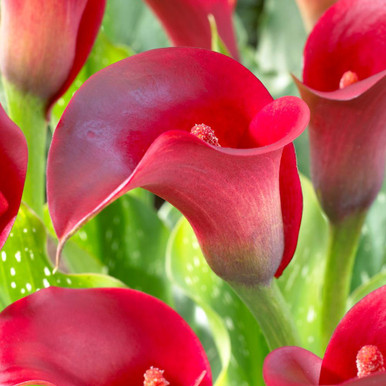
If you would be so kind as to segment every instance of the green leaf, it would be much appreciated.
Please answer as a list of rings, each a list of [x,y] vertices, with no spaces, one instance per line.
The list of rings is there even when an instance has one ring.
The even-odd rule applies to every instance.
[[[258,35],[257,32],[264,4],[264,0],[238,0],[236,7],[236,31],[238,44],[240,42],[240,33],[238,29],[241,28],[238,24],[242,24],[243,31],[242,34],[247,36],[244,39],[247,40],[248,45],[252,47],[256,47],[258,39]],[[243,38],[241,36],[241,41]]]
[[[131,190],[129,193],[129,195],[138,199],[139,200],[140,200],[149,206],[152,207],[154,206],[155,196],[150,192],[144,189],[140,188],[138,188]]]
[[[291,262],[278,281],[281,290],[289,305],[299,330],[304,347],[318,355],[322,355],[320,331],[320,317],[321,295],[324,273],[325,259],[328,243],[328,224],[322,212],[316,197],[311,183],[306,177],[301,178],[302,185],[304,206],[302,222],[299,237],[297,249],[295,254]]]
[[[173,230],[182,216],[181,212],[169,203],[168,202],[164,202],[160,209],[159,208],[158,215],[159,217],[170,230]]]
[[[96,256],[96,246],[88,241],[88,233],[81,229],[69,240],[65,244],[62,252],[60,266],[66,271],[73,273],[106,273],[106,267]],[[49,234],[49,238],[48,245],[50,250],[52,250],[52,255],[55,254],[57,245],[56,236],[47,206],[44,208],[44,216],[43,220]]]
[[[136,52],[140,52],[155,48],[170,46],[165,33],[159,21],[146,5],[143,1],[108,0],[104,19],[102,25],[107,36],[115,43],[125,44],[133,48]]]
[[[260,25],[258,47],[257,53],[261,69],[267,73],[271,72],[284,73],[294,72],[296,75],[300,75],[303,49],[307,36],[297,7],[295,1],[281,0],[266,0],[264,6],[264,13],[262,22]]]
[[[7,241],[0,253],[0,307],[4,308],[15,301],[40,289],[51,286],[79,288],[96,287],[124,287],[123,283],[109,276],[93,274],[69,275],[59,272],[53,273],[53,268],[46,251],[47,236],[46,229],[40,219],[29,209],[24,205],[22,205],[13,228]]]
[[[350,295],[347,308],[348,309],[355,305],[358,302],[365,296],[371,292],[385,285],[386,285],[386,271],[385,269],[378,274],[374,276],[359,287],[355,289],[355,291]]]
[[[99,270],[117,278],[132,288],[140,290],[157,297],[170,304],[172,303],[171,296],[170,284],[166,277],[165,264],[166,247],[170,232],[158,217],[157,212],[153,206],[153,197],[146,192],[136,192],[132,191],[112,203],[94,218],[84,225],[65,245],[63,255],[66,265],[70,270],[78,272],[86,272]]]
[[[133,41],[133,37],[138,29],[142,16],[146,9],[146,7],[143,1],[112,0],[109,0],[106,5],[106,8],[102,25],[104,31],[111,40],[116,43],[127,44],[131,46],[131,42]]]
[[[167,257],[169,275],[174,283],[188,296],[196,302],[206,314],[221,361],[222,369],[217,378],[216,385],[263,385],[262,372],[262,362],[268,351],[265,341],[254,318],[244,304],[233,291],[228,284],[219,278],[211,271],[202,254],[195,236],[188,222],[183,217],[172,233],[169,242]]]
[[[378,195],[375,201],[369,211],[364,225],[355,263],[351,289],[354,290],[361,286],[375,289],[372,284],[376,282],[380,286],[386,284],[386,277],[383,281],[381,276],[377,275],[386,269],[386,184],[385,182],[383,189]],[[378,277],[372,281],[372,276]],[[362,290],[358,290],[358,294],[362,292]]]
[[[121,280],[131,287],[148,293],[170,303],[170,286],[166,278],[165,267],[165,255],[169,231],[159,218],[155,209],[142,201],[130,195],[125,195],[112,203],[106,208],[94,219],[96,231],[93,238],[89,238],[88,242],[95,242],[99,247],[99,258],[106,265],[108,273]]]

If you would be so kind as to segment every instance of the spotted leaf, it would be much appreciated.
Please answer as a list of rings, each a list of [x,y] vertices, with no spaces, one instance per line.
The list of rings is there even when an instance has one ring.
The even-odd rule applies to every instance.
[[[13,302],[40,289],[52,286],[80,288],[81,287],[125,287],[122,283],[112,277],[94,274],[68,275],[59,272],[53,273],[53,267],[49,260],[46,251],[46,244],[47,236],[45,227],[37,216],[31,211],[26,206],[22,205],[13,228],[6,243],[0,253],[0,307],[3,308]]]
[[[65,246],[63,257],[64,263],[71,272],[81,273],[90,271],[107,273],[117,278],[132,288],[144,291],[165,301],[171,303],[169,282],[166,277],[165,266],[165,257],[167,241],[170,233],[166,226],[160,220],[151,200],[149,192],[140,189],[133,191],[114,202],[89,222],[83,226]],[[50,233],[54,236],[53,228]]]

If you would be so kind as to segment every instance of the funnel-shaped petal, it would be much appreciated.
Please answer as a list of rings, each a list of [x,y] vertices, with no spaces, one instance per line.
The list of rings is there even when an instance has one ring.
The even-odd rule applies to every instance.
[[[47,108],[66,91],[83,65],[92,47],[102,20],[106,0],[1,0],[0,56],[0,64],[2,73],[8,81],[24,92],[30,93],[39,97],[47,102]]]
[[[386,42],[383,29],[386,24],[386,9],[384,0],[341,0],[326,12],[315,27],[307,42],[304,53],[304,83],[296,81],[302,97],[308,104],[311,111],[310,134],[312,178],[317,193],[326,213],[333,222],[338,222],[348,215],[366,210],[373,201],[381,187],[384,176],[386,157]]]
[[[173,43],[177,46],[184,46],[199,47],[209,49],[211,48],[211,31],[208,16],[213,15],[215,19],[219,35],[232,56],[238,60],[238,51],[232,21],[232,15],[235,4],[234,0],[170,0],[166,1],[152,0],[145,0],[159,18]]]
[[[216,273],[227,280],[245,283],[267,283],[275,274],[279,275],[291,259],[296,245],[302,210],[301,192],[292,142],[306,127],[309,116],[307,106],[299,98],[287,97],[274,101],[264,87],[250,72],[237,62],[223,55],[201,49],[185,48],[170,48],[146,52],[113,65],[91,78],[76,94],[55,131],[48,161],[48,199],[50,211],[61,246],[70,235],[92,216],[130,189],[143,187],[162,197],[174,205],[187,217],[194,229],[208,262]],[[203,123],[212,127],[221,147],[212,146],[190,133],[192,126]]]
[[[346,315],[339,324],[334,333],[326,350],[323,361],[310,352],[298,347],[282,347],[269,354],[264,363],[264,378],[267,386],[314,385],[356,385],[366,386],[386,384],[386,373],[385,369],[386,357],[386,285],[371,293],[354,306]],[[377,352],[376,362],[369,354],[370,350],[365,357],[365,364],[358,354],[370,347]],[[361,374],[360,370],[367,365],[369,372],[365,375]]]
[[[198,339],[184,320],[172,309],[157,299],[135,290],[111,288],[106,289],[67,289],[50,287],[24,298],[7,307],[0,315],[0,385],[31,384],[76,385],[109,385],[114,386],[143,385],[145,373],[153,367],[163,372],[163,376],[172,386],[208,386],[212,384],[209,364],[204,351]]]
[[[25,138],[22,132],[9,118],[0,105],[0,248],[4,245],[14,222],[19,209],[26,175],[28,154],[27,146]]]

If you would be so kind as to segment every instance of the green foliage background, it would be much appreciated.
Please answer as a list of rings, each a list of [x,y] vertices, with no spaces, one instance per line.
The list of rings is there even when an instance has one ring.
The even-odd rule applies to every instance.
[[[53,274],[52,252],[55,248],[55,235],[47,212],[44,223],[24,205],[10,236],[0,255],[0,304],[3,308],[12,302],[37,290],[51,285],[81,287],[106,286],[127,286],[145,291],[170,304],[191,324],[203,343],[211,363],[216,385],[263,385],[261,371],[264,358],[268,352],[267,346],[256,322],[248,310],[229,286],[212,273],[201,253],[192,229],[176,210],[165,202],[158,211],[153,195],[142,190],[137,190],[120,198],[82,228],[66,245],[60,272]],[[294,0],[239,0],[234,20],[243,64],[260,79],[275,98],[286,95],[299,95],[290,74],[301,76],[303,46],[307,37]],[[319,342],[319,311],[324,266],[323,259],[327,245],[327,224],[318,204],[310,180],[307,132],[296,141],[299,168],[303,175],[304,213],[298,247],[293,261],[279,280],[279,285],[290,306],[302,336],[303,346],[319,355],[323,354]],[[91,75],[110,64],[139,52],[170,45],[160,24],[141,0],[108,0],[106,13],[101,31],[89,59],[68,92],[59,100],[54,109],[50,127],[54,129],[64,109],[74,93]],[[351,305],[370,291],[386,283],[386,187],[378,197],[368,216],[358,252],[352,284]]]

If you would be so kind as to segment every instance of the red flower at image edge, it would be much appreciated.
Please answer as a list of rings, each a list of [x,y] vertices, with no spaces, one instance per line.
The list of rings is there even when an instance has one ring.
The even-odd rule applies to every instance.
[[[86,60],[94,42],[100,26],[104,12],[106,0],[1,0],[0,57],[0,65],[2,74],[6,80],[22,91],[30,93],[47,102],[47,109],[66,91],[73,81]]]
[[[27,146],[25,138],[21,131],[9,118],[2,107],[0,105],[0,248],[3,246],[9,234],[18,212],[21,201],[27,168],[28,154]]]
[[[303,83],[297,80],[297,85],[302,97],[311,109],[311,117],[309,129],[311,156],[311,171],[313,183],[324,210],[332,222],[339,222],[349,215],[367,210],[381,188],[384,176],[386,159],[386,41],[385,36],[386,14],[386,5],[384,0],[341,0],[330,8],[321,18],[309,37],[304,50],[304,60]]]
[[[219,35],[233,58],[238,59],[239,57],[233,26],[232,17],[233,11],[236,4],[236,0],[170,0],[166,1],[152,0],[144,0],[159,18],[173,43],[177,46],[187,46],[211,49],[212,37],[208,16],[213,15],[216,22]]]
[[[239,63],[226,56],[202,49],[186,48],[168,48],[145,52],[115,64],[101,71],[84,84],[71,101],[55,131],[48,159],[48,202],[53,223],[60,242],[59,251],[63,244],[78,228],[112,201],[135,187],[143,187],[165,199],[176,207],[187,217],[194,229],[208,263],[219,276],[230,281],[253,284],[269,282],[274,275],[279,276],[291,259],[296,246],[302,211],[302,196],[292,141],[305,129],[309,118],[308,108],[300,98],[286,97],[274,101],[259,80]],[[214,146],[215,138],[220,146]]]
[[[336,0],[296,0],[302,16],[304,22],[308,30],[311,30],[314,26],[323,13],[332,5],[338,1]]]
[[[5,386],[18,384],[67,385],[142,385],[207,386],[212,385],[210,367],[204,351],[198,339],[184,320],[172,309],[157,299],[135,290],[114,288],[92,289],[68,289],[51,287],[47,289],[43,289],[12,304],[0,313],[0,383]],[[156,377],[164,382],[150,383]]]
[[[263,374],[267,386],[314,385],[356,385],[365,386],[386,384],[386,285],[365,297],[350,310],[341,321],[335,331],[327,347],[323,360],[312,353],[300,347],[283,347],[275,350],[268,355],[264,363]]]

